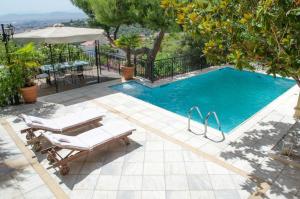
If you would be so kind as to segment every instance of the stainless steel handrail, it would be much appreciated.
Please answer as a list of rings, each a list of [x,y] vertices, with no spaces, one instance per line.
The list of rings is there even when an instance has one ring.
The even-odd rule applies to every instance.
[[[205,126],[204,137],[208,138],[207,137],[207,131],[208,121],[211,115],[212,114],[213,114],[218,126],[219,131],[221,131],[223,138],[223,140],[225,140],[225,136],[223,131],[222,131],[220,122],[218,117],[216,113],[217,112],[212,111],[208,113],[205,119]]]
[[[204,124],[204,118],[201,111],[200,110],[198,106],[193,106],[193,108],[192,106],[188,112],[188,130],[191,131],[190,126],[190,122],[192,115],[191,114],[193,110],[196,110],[201,119],[203,124]]]

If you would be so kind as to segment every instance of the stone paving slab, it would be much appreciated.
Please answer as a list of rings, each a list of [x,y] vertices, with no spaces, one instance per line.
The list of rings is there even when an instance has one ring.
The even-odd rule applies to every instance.
[[[4,128],[0,125],[0,181],[0,197],[5,199],[14,198],[29,198],[27,199],[41,198],[41,193],[43,193],[43,198],[54,198],[54,194],[52,192],[33,168],[24,156],[22,152],[17,148],[13,141],[9,136]]]

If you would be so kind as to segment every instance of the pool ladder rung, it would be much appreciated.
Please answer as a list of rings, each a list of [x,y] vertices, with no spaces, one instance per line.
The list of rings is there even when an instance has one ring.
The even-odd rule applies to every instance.
[[[196,110],[201,119],[204,126],[204,137],[207,138],[207,131],[208,121],[211,115],[214,115],[214,117],[217,123],[219,131],[222,133],[223,140],[225,140],[225,136],[223,131],[222,130],[221,126],[217,113],[213,111],[210,111],[206,116],[204,121],[204,119],[203,115],[199,107],[198,106],[195,106],[191,107],[188,113],[188,130],[191,131],[190,124],[191,119],[193,110]]]
[[[192,110],[196,110],[201,119],[203,124],[204,124],[204,118],[201,111],[200,110],[198,106],[194,106],[192,107],[191,107],[188,113],[188,130],[191,131],[190,127],[190,123],[192,115],[190,114],[194,111]]]

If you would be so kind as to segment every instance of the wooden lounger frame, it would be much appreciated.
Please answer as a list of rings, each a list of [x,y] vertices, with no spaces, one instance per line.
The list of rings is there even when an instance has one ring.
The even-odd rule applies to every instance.
[[[46,149],[42,150],[42,154],[46,154],[47,152],[47,159],[52,166],[54,168],[58,167],[61,175],[63,175],[63,176],[68,174],[70,170],[70,168],[68,165],[68,163],[88,154],[93,151],[98,150],[105,146],[106,145],[119,140],[123,140],[126,145],[129,145],[130,143],[128,136],[131,135],[134,130],[131,131],[116,138],[110,140],[102,144],[97,146],[91,150],[83,150],[69,149],[70,151],[66,156],[62,156],[57,152],[63,149],[57,146],[53,146]]]
[[[35,150],[37,152],[41,150],[42,149],[41,142],[40,143],[42,136],[36,136],[35,132],[40,130],[45,131],[49,131],[42,128],[27,128],[22,130],[21,129],[21,134],[27,133],[26,134],[27,144],[29,145],[33,145],[33,150]],[[63,131],[52,131],[50,132],[57,133],[65,133],[74,131],[80,128],[92,125],[100,122],[103,118],[103,117],[92,119],[90,121],[73,126],[72,127],[63,129]]]

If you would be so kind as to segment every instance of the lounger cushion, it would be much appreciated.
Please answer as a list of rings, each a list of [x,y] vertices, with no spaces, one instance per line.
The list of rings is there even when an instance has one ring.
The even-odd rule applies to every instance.
[[[89,146],[77,139],[76,136],[68,136],[60,134],[54,134],[50,132],[46,132],[42,133],[45,138],[50,141],[52,145],[67,149],[85,150],[89,150]]]
[[[104,131],[114,136],[114,137],[118,137],[129,132],[132,132],[134,128],[127,122],[122,120],[116,119],[110,119],[108,120],[103,122],[104,125],[102,127],[103,131]]]
[[[26,124],[26,125],[32,128],[36,128],[54,132],[61,132],[77,126],[80,126],[98,119],[100,119],[104,116],[104,112],[100,110],[88,109],[76,113],[68,114],[62,117],[51,119],[45,119],[32,116],[28,116],[24,114],[20,115],[21,119],[22,117]]]
[[[24,114],[21,114],[20,117],[23,118],[23,119],[28,127],[41,129],[57,131],[60,131],[59,127],[58,129],[56,123],[49,119],[45,119],[33,116],[29,116]]]
[[[98,110],[88,109],[90,110],[85,110],[74,114],[70,114],[60,118],[54,119],[53,122],[57,123],[61,130],[62,131],[63,131],[69,128],[73,128],[73,127],[82,125],[86,123],[92,122],[94,120],[100,119],[104,116],[104,112]]]
[[[88,149],[91,150],[97,146],[101,145],[105,143],[114,139],[114,136],[104,131],[103,131],[101,127],[97,127],[99,128],[96,128],[81,134],[75,137],[79,140],[84,143],[85,143],[86,146],[88,146]]]
[[[104,122],[103,126],[96,128],[80,134],[76,136],[69,136],[58,134],[54,134],[49,132],[43,133],[44,137],[50,141],[54,145],[63,148],[77,150],[92,150],[98,146],[110,141],[114,139],[117,139],[135,130],[131,125],[124,121],[114,120],[109,120]]]
[[[114,119],[108,119],[110,120],[103,121],[103,126],[90,130],[77,136],[76,137],[87,145],[89,146],[89,150],[91,150],[96,147],[105,143],[113,139],[118,139],[118,138],[123,136],[126,134],[135,130],[128,122],[120,120]]]

